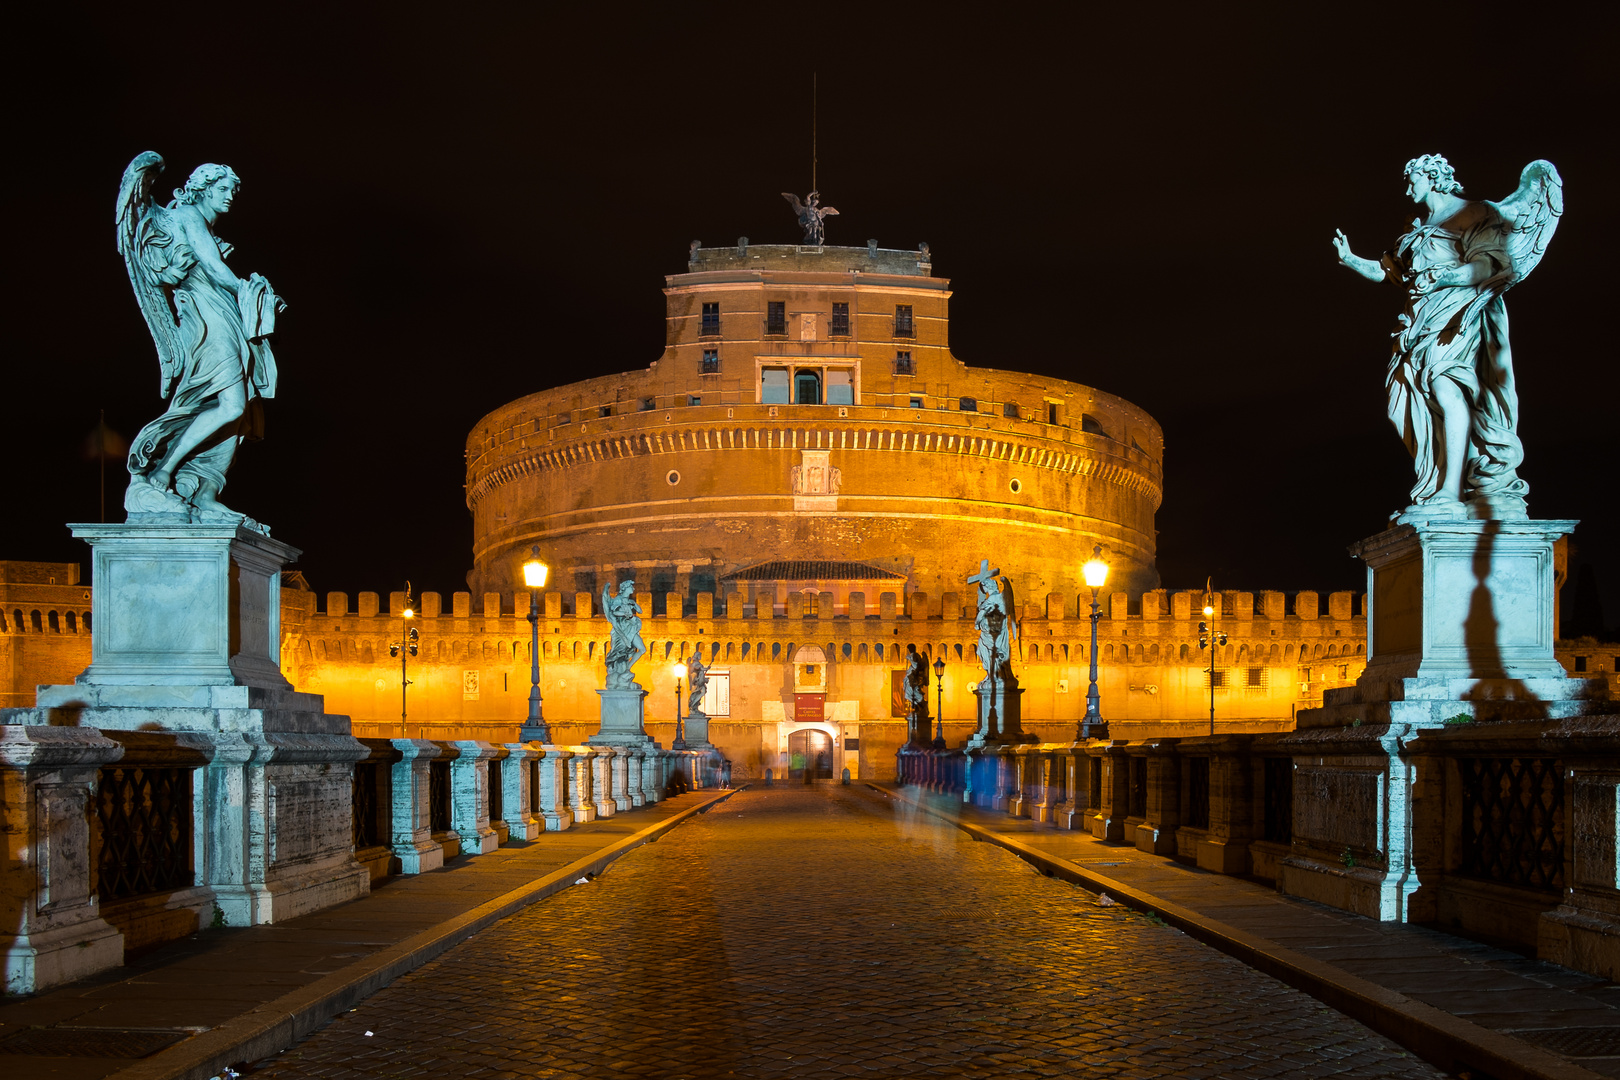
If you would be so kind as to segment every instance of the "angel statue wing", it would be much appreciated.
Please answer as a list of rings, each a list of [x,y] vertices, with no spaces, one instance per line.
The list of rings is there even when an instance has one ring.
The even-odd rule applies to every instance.
[[[1507,228],[1505,242],[1512,266],[1506,282],[1498,287],[1503,292],[1525,278],[1541,260],[1564,209],[1562,180],[1555,167],[1547,160],[1537,160],[1526,166],[1522,172],[1518,189],[1501,203],[1489,203],[1501,216]]]
[[[804,205],[795,193],[781,193],[784,198],[790,202],[795,215],[799,215],[802,211]]]
[[[1000,580],[1001,584],[1002,603],[1007,614],[1008,639],[1009,645],[1009,661],[1017,656],[1018,644],[1021,633],[1021,621],[1012,582],[1003,576]]]
[[[155,152],[142,152],[126,168],[118,194],[115,215],[117,244],[138,302],[156,346],[160,363],[160,396],[168,399],[184,367],[176,317],[165,289],[183,281],[196,260],[190,249],[176,238],[167,221],[167,213],[152,197],[165,161]]]

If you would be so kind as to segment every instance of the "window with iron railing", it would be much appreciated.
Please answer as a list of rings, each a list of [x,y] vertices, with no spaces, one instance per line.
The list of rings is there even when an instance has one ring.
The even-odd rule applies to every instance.
[[[718,349],[703,349],[700,367],[700,374],[711,374],[720,372],[720,361]]]
[[[910,376],[915,374],[912,353],[908,350],[901,350],[896,353],[894,368],[894,374],[899,375]]]
[[[785,316],[785,302],[775,301],[769,301],[767,305],[766,333],[775,335],[786,334]]]
[[[720,307],[718,302],[703,302],[701,310],[701,317],[700,334],[706,336],[714,336],[721,334],[720,319]]]
[[[846,336],[850,335],[849,303],[836,303],[832,304],[832,313],[829,333],[833,336]]]
[[[895,313],[894,333],[896,337],[915,337],[912,305],[897,305]]]

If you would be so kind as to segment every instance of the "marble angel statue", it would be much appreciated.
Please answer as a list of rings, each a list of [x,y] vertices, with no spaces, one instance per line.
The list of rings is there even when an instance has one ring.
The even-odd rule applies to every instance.
[[[1016,610],[1012,582],[1000,576],[999,568],[991,569],[988,560],[981,560],[979,572],[966,578],[969,584],[977,584],[979,592],[974,624],[980,635],[976,651],[988,681],[1010,682],[1013,676],[1011,662],[1018,635],[1018,624],[1013,614]]]
[[[1396,521],[1442,518],[1525,518],[1526,483],[1516,475],[1524,453],[1517,433],[1518,408],[1503,295],[1538,265],[1563,213],[1562,180],[1552,164],[1541,159],[1524,167],[1517,191],[1501,202],[1463,200],[1452,166],[1441,155],[1424,155],[1406,163],[1406,195],[1424,209],[1398,241],[1395,250],[1376,261],[1354,255],[1342,230],[1332,240],[1342,264],[1368,280],[1395,282],[1407,292],[1386,380],[1388,414],[1415,460],[1411,505]]]
[[[604,585],[602,596],[602,609],[611,626],[609,647],[605,656],[606,676],[606,690],[639,688],[630,670],[647,651],[642,635],[642,611],[635,597],[635,580],[628,580],[620,584],[616,592],[611,585]]]
[[[125,170],[116,205],[117,244],[159,355],[161,397],[169,403],[165,412],[142,429],[131,445],[125,508],[130,517],[153,514],[193,522],[241,522],[260,528],[218,501],[239,443],[262,433],[262,399],[274,397],[278,373],[268,339],[284,303],[260,274],[239,277],[225,264],[233,249],[214,233],[219,219],[230,210],[241,181],[227,165],[201,164],[165,207],[154,196],[164,159],[150,151],[137,156]]]

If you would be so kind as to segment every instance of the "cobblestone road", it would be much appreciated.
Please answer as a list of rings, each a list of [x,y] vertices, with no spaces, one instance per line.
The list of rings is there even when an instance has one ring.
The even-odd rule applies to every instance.
[[[926,818],[907,818],[882,797],[854,786],[749,790],[614,863],[601,878],[534,905],[409,974],[286,1053],[253,1066],[252,1080],[308,1078],[633,1076],[678,1077],[1438,1077],[1444,1075],[1359,1024],[1211,949],[1067,883],[1045,878],[1011,854]]]

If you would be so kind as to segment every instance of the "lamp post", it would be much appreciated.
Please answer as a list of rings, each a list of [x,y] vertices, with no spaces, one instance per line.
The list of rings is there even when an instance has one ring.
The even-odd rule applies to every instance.
[[[947,748],[943,734],[943,673],[946,667],[945,659],[941,656],[936,658],[933,667],[936,677],[938,706],[936,720],[936,734],[933,743],[933,749],[942,750]]]
[[[530,593],[530,611],[527,617],[531,624],[531,687],[527,719],[520,729],[519,742],[537,741],[547,745],[551,742],[549,729],[543,717],[540,684],[540,646],[538,629],[540,620],[539,593],[546,583],[549,568],[539,557],[538,545],[532,545],[532,558],[522,565],[523,580]]]
[[[1216,610],[1214,606],[1215,596],[1212,590],[1212,578],[1206,580],[1206,603],[1203,610],[1206,620],[1199,623],[1200,637],[1199,641],[1201,650],[1208,648],[1210,652],[1210,664],[1208,669],[1210,700],[1210,736],[1215,735],[1215,708],[1216,660],[1215,645],[1224,646],[1227,642],[1227,636],[1225,632],[1213,629]]]
[[[398,656],[401,661],[402,729],[408,714],[407,688],[410,684],[407,666],[409,657],[418,654],[419,631],[409,623],[414,617],[411,594],[411,585],[408,580],[405,585],[404,608],[402,614],[402,637],[400,641],[390,644],[390,656]]]
[[[687,666],[683,663],[677,663],[673,669],[676,681],[675,695],[676,703],[676,722],[675,737],[671,747],[675,750],[686,750],[682,717],[682,681],[688,673]]]
[[[1082,574],[1092,593],[1090,621],[1091,626],[1090,677],[1085,716],[1077,727],[1076,742],[1107,737],[1107,724],[1100,714],[1100,696],[1098,686],[1098,624],[1100,617],[1099,590],[1106,582],[1109,566],[1103,559],[1101,545],[1094,545],[1093,556],[1083,565]]]

